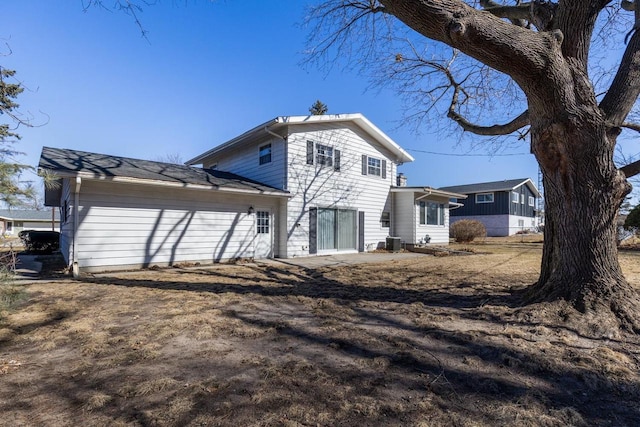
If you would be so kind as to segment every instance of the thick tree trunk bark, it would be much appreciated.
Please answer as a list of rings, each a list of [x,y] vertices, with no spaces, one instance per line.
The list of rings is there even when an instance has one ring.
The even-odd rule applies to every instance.
[[[543,173],[545,196],[545,241],[539,281],[527,290],[526,294],[530,302],[565,300],[580,312],[592,315],[599,331],[609,331],[621,327],[627,330],[640,331],[638,295],[625,280],[618,261],[616,217],[618,209],[630,187],[625,178],[617,169],[613,161],[613,145],[608,138],[604,121],[597,115],[581,115],[553,114],[556,119],[542,123],[532,119],[532,147]]]

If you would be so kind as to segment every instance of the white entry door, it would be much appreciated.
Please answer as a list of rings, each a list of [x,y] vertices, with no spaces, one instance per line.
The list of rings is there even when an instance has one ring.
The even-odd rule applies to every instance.
[[[272,240],[273,231],[271,215],[270,211],[266,210],[256,210],[256,222],[255,253],[254,257],[257,259],[270,258],[273,254],[273,238]]]

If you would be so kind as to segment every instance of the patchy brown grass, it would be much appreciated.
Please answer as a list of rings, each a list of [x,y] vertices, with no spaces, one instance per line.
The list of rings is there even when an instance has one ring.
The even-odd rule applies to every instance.
[[[303,425],[492,426],[636,425],[640,415],[640,343],[636,336],[621,335],[613,339],[598,339],[579,334],[571,324],[529,316],[535,308],[519,309],[514,291],[535,281],[540,261],[541,242],[517,240],[488,240],[470,245],[474,255],[439,257],[427,255],[416,259],[310,270],[281,263],[222,265],[199,269],[171,269],[122,273],[27,285],[28,298],[0,324],[0,408],[3,425],[172,426],[299,426]],[[624,251],[620,260],[630,282],[640,285],[640,254]],[[567,318],[577,316],[567,308]]]

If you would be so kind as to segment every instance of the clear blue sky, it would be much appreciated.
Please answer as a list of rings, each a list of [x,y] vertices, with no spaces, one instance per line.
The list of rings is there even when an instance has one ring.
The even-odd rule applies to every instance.
[[[19,129],[23,139],[17,147],[27,154],[21,160],[36,166],[43,145],[153,160],[168,154],[178,153],[187,160],[273,117],[284,115],[306,115],[310,105],[318,98],[328,105],[330,113],[362,113],[417,159],[399,169],[408,176],[409,185],[427,185],[435,187],[525,177],[537,180],[537,164],[530,154],[505,157],[466,157],[433,155],[416,150],[462,155],[470,152],[469,143],[458,144],[426,129],[419,136],[398,125],[402,115],[401,102],[391,90],[366,90],[370,83],[354,72],[344,72],[337,67],[327,75],[321,71],[300,66],[308,30],[300,27],[305,11],[303,1],[288,2],[267,0],[205,1],[164,0],[139,14],[149,39],[142,38],[139,29],[128,15],[96,8],[84,12],[82,0],[3,0],[3,23],[0,34],[13,53],[2,58],[2,66],[16,70],[19,78],[28,89],[18,98],[22,111],[32,113],[34,123],[47,123],[40,127]],[[528,153],[528,144],[524,143],[506,153]],[[476,155],[489,153],[489,149],[471,152]]]

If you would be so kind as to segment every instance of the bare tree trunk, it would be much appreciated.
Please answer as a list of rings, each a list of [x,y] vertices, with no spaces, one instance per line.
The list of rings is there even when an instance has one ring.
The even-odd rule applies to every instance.
[[[550,301],[564,299],[582,313],[589,313],[599,320],[601,330],[610,330],[618,327],[639,332],[640,328],[638,317],[640,307],[637,294],[624,278],[618,259],[616,240],[616,217],[619,206],[631,189],[623,174],[618,171],[613,161],[613,145],[606,133],[606,126],[598,115],[584,116],[568,115],[565,109],[565,114],[544,115],[556,117],[551,123],[532,120],[532,146],[543,172],[545,195],[545,243],[539,279],[526,293],[530,302]]]

